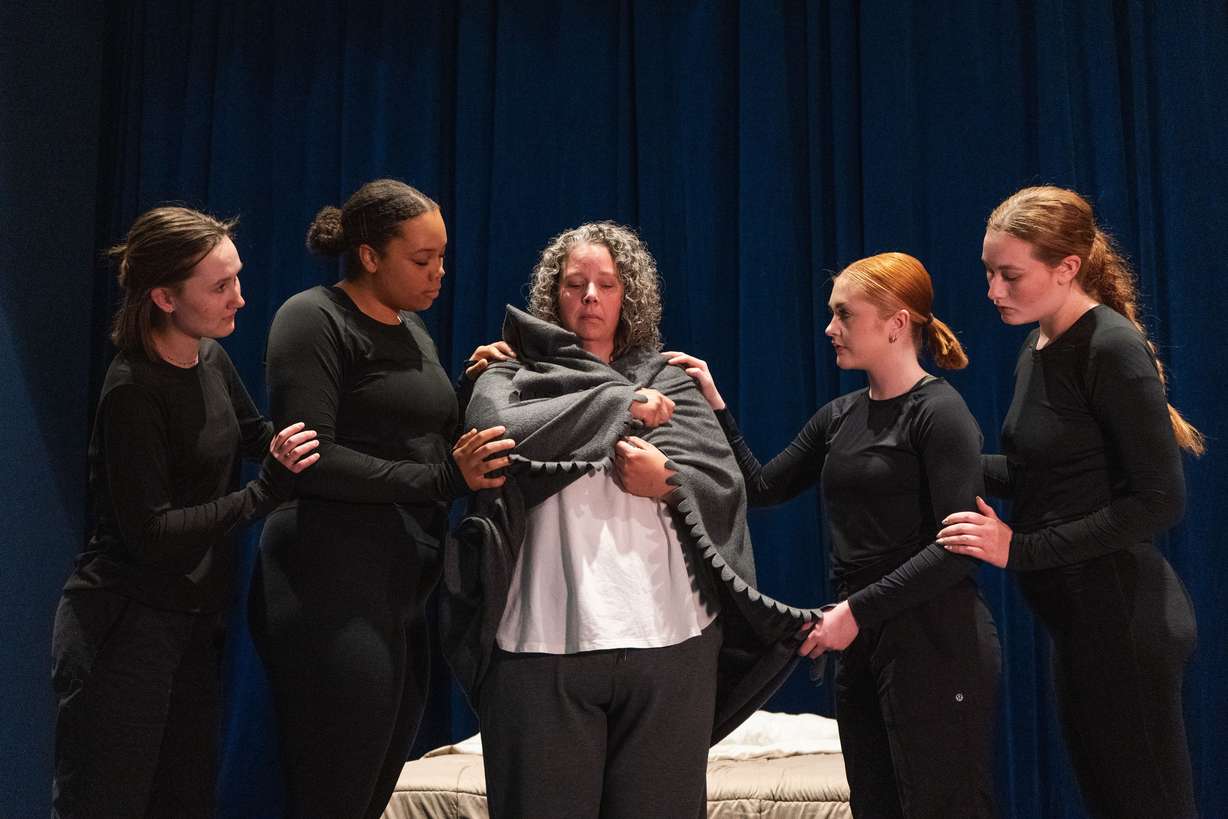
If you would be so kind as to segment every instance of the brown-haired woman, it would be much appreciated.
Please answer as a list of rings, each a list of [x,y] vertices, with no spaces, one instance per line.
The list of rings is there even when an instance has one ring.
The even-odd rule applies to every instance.
[[[111,338],[119,349],[105,377],[89,451],[90,493],[97,522],[90,542],[65,586],[55,621],[53,681],[58,698],[53,814],[58,817],[213,816],[220,712],[220,636],[234,580],[235,553],[228,537],[237,526],[264,515],[291,493],[292,475],[316,462],[314,432],[295,422],[278,433],[259,415],[225,351],[213,339],[230,335],[242,304],[238,274],[242,265],[231,237],[233,224],[184,207],[158,207],[137,217],[124,243],[112,249],[124,295]],[[238,489],[239,461],[264,458],[258,478]]]
[[[983,501],[972,511],[951,515],[940,535],[949,550],[1015,570],[1024,594],[1054,640],[1053,670],[1064,736],[1089,810],[1096,816],[1193,816],[1196,812],[1181,700],[1182,677],[1195,640],[1195,615],[1180,580],[1151,540],[1181,519],[1185,486],[1179,449],[1202,453],[1202,436],[1167,403],[1163,369],[1139,319],[1133,273],[1096,222],[1089,203],[1074,191],[1044,186],[1019,190],[990,214],[982,250],[989,295],[1007,325],[1039,323],[1024,343],[1017,363],[1015,392],[1002,429],[1002,455],[985,456],[986,486],[992,494],[1012,498],[1013,527],[1005,525]]]
[[[780,504],[818,482],[832,538],[831,569],[841,600],[815,625],[799,651],[814,659],[829,651],[842,651],[836,675],[837,717],[855,817],[982,817],[995,815],[991,764],[1000,662],[997,630],[973,580],[977,562],[948,554],[934,540],[940,519],[969,503],[982,491],[980,430],[959,394],[945,381],[927,374],[918,357],[929,348],[938,367],[961,369],[968,361],[952,331],[932,314],[932,279],[919,260],[902,253],[884,253],[854,262],[836,276],[829,304],[833,316],[825,331],[834,345],[837,367],[867,371],[869,387],[841,396],[819,409],[784,452],[762,466],[744,441],[704,362],[682,353],[665,353],[695,378],[721,421],[745,477],[751,506]]]
[[[439,550],[450,501],[472,490],[498,486],[505,479],[484,477],[508,463],[505,457],[485,458],[513,447],[500,428],[466,432],[457,442],[458,390],[465,391],[467,378],[454,390],[418,311],[428,309],[440,292],[447,232],[437,204],[417,190],[395,179],[367,182],[340,208],[324,207],[310,226],[306,241],[313,254],[344,257],[344,278],[337,285],[316,287],[293,296],[277,311],[266,348],[272,417],[302,417],[318,431],[322,461],[296,485],[298,499],[274,511],[265,526],[251,603],[251,625],[273,689],[290,816],[378,817],[386,806],[419,724],[427,694],[429,641],[424,605],[439,576]],[[467,375],[475,378],[489,359],[511,355],[503,344],[477,348]]]

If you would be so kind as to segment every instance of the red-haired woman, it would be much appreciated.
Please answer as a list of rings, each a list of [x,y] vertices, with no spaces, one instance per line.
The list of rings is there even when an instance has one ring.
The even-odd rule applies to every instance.
[[[1002,455],[985,456],[986,484],[992,494],[1012,498],[1013,527],[1002,522],[982,500],[970,511],[950,516],[939,536],[949,550],[1016,571],[1023,593],[1054,640],[1053,669],[1060,713],[1068,749],[1090,812],[1103,817],[1151,816],[1186,817],[1196,814],[1181,698],[1182,677],[1195,640],[1194,611],[1179,579],[1151,540],[1181,519],[1185,486],[1179,449],[1202,453],[1202,436],[1167,403],[1163,369],[1137,315],[1137,296],[1132,271],[1096,223],[1091,206],[1073,190],[1044,186],[1023,189],[1002,202],[989,217],[982,250],[990,297],[1007,325],[1039,323],[1022,346],[1016,369],[1015,393],[1002,429]]]
[[[959,394],[946,382],[925,372],[918,358],[927,347],[939,367],[957,370],[968,362],[952,331],[932,314],[932,280],[920,261],[903,253],[886,253],[853,262],[836,277],[829,303],[833,316],[827,328],[839,368],[866,370],[870,386],[842,396],[821,407],[783,453],[762,466],[745,443],[704,362],[681,353],[665,353],[695,378],[721,421],[745,477],[751,505],[777,505],[818,482],[832,538],[832,571],[841,600],[812,630],[799,650],[813,659],[828,651],[842,651],[836,677],[837,718],[856,817],[982,817],[995,815],[991,759],[1001,658],[995,626],[973,580],[977,562],[945,552],[934,540],[941,519],[972,502],[981,491],[980,430]]]

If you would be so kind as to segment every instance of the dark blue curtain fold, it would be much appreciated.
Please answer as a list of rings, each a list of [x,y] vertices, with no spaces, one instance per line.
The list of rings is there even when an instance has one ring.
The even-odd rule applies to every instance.
[[[1090,2],[690,2],[232,3],[179,1],[111,3],[106,28],[98,243],[114,242],[139,211],[168,199],[243,218],[238,237],[247,305],[226,345],[255,398],[264,402],[263,345],[271,314],[289,294],[336,277],[336,268],[311,260],[303,246],[304,230],[319,206],[341,203],[362,181],[385,175],[406,179],[440,201],[451,237],[445,291],[425,318],[454,372],[475,345],[498,336],[504,304],[522,305],[529,270],[548,237],[582,221],[607,218],[634,225],[657,255],[666,288],[665,344],[706,357],[758,454],[779,451],[819,405],[864,381],[835,368],[824,333],[829,276],[857,257],[894,248],[921,257],[937,281],[936,313],[960,333],[973,364],[950,377],[983,426],[987,451],[995,449],[1022,332],[1003,327],[985,300],[979,254],[985,216],[998,201],[1022,185],[1051,181],[1084,191],[1138,268],[1147,322],[1170,369],[1172,400],[1211,436],[1208,456],[1188,463],[1189,501],[1185,521],[1160,542],[1194,597],[1202,637],[1187,678],[1187,712],[1201,805],[1209,817],[1228,804],[1228,753],[1220,731],[1228,721],[1228,624],[1216,593],[1228,580],[1228,561],[1221,553],[1228,434],[1219,409],[1228,397],[1220,305],[1228,303],[1221,235],[1228,222],[1228,171],[1222,151],[1228,116],[1221,80],[1228,75],[1228,8],[1222,3]],[[1047,642],[1008,576],[986,568],[981,579],[1001,630],[1005,657],[998,772],[1004,817],[1083,817],[1059,735],[1047,680]],[[222,801],[225,816],[275,816],[280,806],[270,702],[243,620],[246,574],[231,623]],[[773,596],[812,606],[831,597],[825,573],[827,539],[813,491],[781,507],[752,514],[761,584]],[[437,656],[435,693],[418,744],[419,751],[476,729]],[[771,707],[830,713],[830,692],[796,677]],[[94,298],[97,329],[112,307],[101,290]],[[94,383],[107,358],[99,331]],[[257,532],[243,543],[249,570]]]

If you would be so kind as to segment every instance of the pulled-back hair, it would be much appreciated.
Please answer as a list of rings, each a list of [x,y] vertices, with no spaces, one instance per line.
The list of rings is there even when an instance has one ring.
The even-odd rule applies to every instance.
[[[121,350],[133,352],[141,349],[151,361],[159,358],[153,343],[152,331],[166,321],[163,312],[155,306],[149,294],[157,287],[176,287],[188,279],[194,267],[225,238],[232,238],[238,219],[220,220],[207,214],[182,206],[159,206],[139,215],[127,233],[125,241],[109,249],[106,254],[116,262],[118,283],[123,291],[121,304],[113,318],[111,340]]]
[[[438,208],[437,203],[410,185],[395,179],[378,179],[366,183],[353,194],[340,209],[334,206],[325,206],[319,211],[307,231],[306,245],[313,254],[331,257],[345,255],[344,274],[347,279],[357,278],[363,270],[356,250],[364,243],[382,254],[388,243],[397,233],[402,222]]]
[[[904,308],[909,315],[914,342],[918,352],[929,350],[937,366],[947,369],[961,369],[967,366],[968,358],[952,329],[932,314],[933,290],[931,277],[922,263],[913,256],[898,252],[887,252],[856,261],[847,266],[837,276],[855,285],[868,300],[879,308],[881,315],[885,316]]]
[[[560,325],[558,306],[560,279],[570,250],[580,245],[604,246],[609,250],[624,289],[619,320],[614,342],[614,358],[633,346],[657,351],[661,349],[660,324],[662,312],[659,276],[655,260],[643,242],[631,228],[605,221],[584,224],[554,236],[543,250],[530,280],[529,310],[535,317]]]
[[[1138,293],[1135,275],[1113,240],[1097,224],[1090,204],[1075,191],[1053,186],[1038,186],[1021,189],[997,206],[987,219],[987,230],[1009,234],[1030,244],[1034,258],[1052,267],[1066,257],[1075,256],[1081,260],[1076,279],[1088,295],[1124,316],[1135,325],[1152,351],[1162,384],[1167,385],[1165,370],[1139,316]],[[1204,436],[1169,403],[1168,409],[1175,436],[1180,447],[1198,456],[1206,450]]]

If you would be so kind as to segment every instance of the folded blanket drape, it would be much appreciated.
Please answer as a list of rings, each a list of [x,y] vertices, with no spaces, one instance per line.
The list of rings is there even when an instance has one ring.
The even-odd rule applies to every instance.
[[[625,434],[634,433],[659,448],[668,458],[679,498],[673,509],[679,535],[691,552],[702,593],[719,600],[724,641],[718,668],[717,704],[712,739],[715,743],[764,703],[794,667],[799,629],[819,615],[816,609],[791,608],[756,590],[753,549],[746,523],[746,490],[738,467],[715,416],[690,377],[652,350],[631,349],[607,365],[584,350],[574,334],[508,306],[503,338],[517,351],[518,360],[491,364],[476,382],[466,415],[466,427],[505,426],[517,444],[505,486],[477,493],[446,544],[441,627],[444,654],[475,709],[525,530],[526,511],[585,473],[610,463],[615,443]],[[652,430],[643,429],[628,410],[641,386],[656,389],[676,402],[672,421]]]

